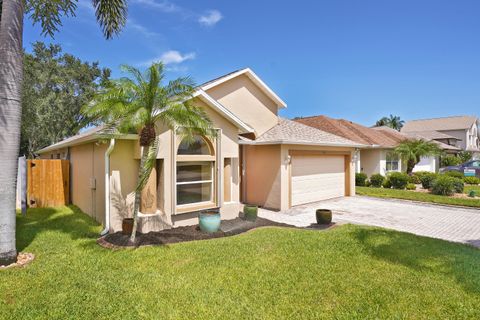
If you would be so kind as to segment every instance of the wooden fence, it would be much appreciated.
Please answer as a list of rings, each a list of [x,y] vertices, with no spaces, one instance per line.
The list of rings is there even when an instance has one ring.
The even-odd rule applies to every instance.
[[[69,192],[70,187],[69,180],[69,160],[51,160],[35,159],[27,161],[27,202],[30,207],[52,207],[68,205],[70,201]]]

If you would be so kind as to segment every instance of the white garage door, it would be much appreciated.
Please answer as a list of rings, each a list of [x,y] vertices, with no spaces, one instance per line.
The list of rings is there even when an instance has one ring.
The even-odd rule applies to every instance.
[[[345,195],[345,160],[344,156],[292,156],[292,206],[343,196]]]

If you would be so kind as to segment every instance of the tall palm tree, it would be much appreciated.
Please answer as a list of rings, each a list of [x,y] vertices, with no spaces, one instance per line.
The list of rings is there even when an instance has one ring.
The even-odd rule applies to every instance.
[[[61,24],[61,17],[75,14],[77,0],[64,0],[60,1],[42,0],[0,0],[0,103],[0,176],[0,265],[6,265],[16,260],[15,231],[15,201],[17,161],[20,141],[21,106],[21,86],[23,74],[23,55],[22,51],[23,31],[23,17],[25,12],[29,13],[33,22],[41,24],[43,34],[53,35]],[[119,33],[125,24],[127,13],[127,0],[92,0],[92,4],[95,10],[95,15],[107,40]]]
[[[410,139],[402,142],[395,148],[394,152],[408,165],[406,170],[407,174],[411,174],[415,165],[419,163],[422,157],[425,157],[438,155],[441,153],[441,149],[433,142],[426,141],[421,139]]]
[[[403,126],[405,121],[403,120],[398,116],[394,116],[391,113],[389,117],[383,117],[376,122],[375,126],[377,127],[381,126],[385,126],[389,127],[398,131],[400,131]]]
[[[133,216],[134,220],[134,225],[130,241],[135,242],[137,226],[137,219],[140,203],[141,193],[153,169],[157,153],[158,145],[157,126],[160,124],[168,127],[186,139],[193,142],[196,135],[216,136],[211,121],[203,110],[192,105],[192,99],[195,89],[195,83],[188,77],[183,77],[170,81],[163,86],[164,74],[164,65],[160,63],[154,63],[143,73],[131,66],[122,65],[122,70],[128,73],[130,77],[126,77],[111,81],[107,87],[95,97],[91,104],[84,109],[85,114],[122,133],[128,133],[134,130],[140,134],[139,141],[141,148],[141,157],[137,183],[135,191],[135,199]]]

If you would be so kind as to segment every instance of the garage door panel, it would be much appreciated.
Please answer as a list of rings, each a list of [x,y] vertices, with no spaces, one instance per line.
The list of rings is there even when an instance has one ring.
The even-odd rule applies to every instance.
[[[343,196],[345,195],[345,169],[343,156],[296,156],[292,158],[292,206]]]

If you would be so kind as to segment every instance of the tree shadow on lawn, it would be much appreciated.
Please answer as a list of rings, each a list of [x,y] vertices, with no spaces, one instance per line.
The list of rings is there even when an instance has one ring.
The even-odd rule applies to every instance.
[[[480,294],[480,255],[480,250],[464,245],[426,237],[417,236],[412,234],[374,228],[366,228],[353,230],[353,235],[363,247],[366,253],[376,259],[383,260],[387,262],[401,265],[422,272],[440,273],[446,277],[453,277],[466,291],[477,294]]]
[[[17,250],[20,252],[32,243],[39,234],[50,231],[59,231],[70,236],[72,240],[83,239],[91,239],[94,244],[99,232],[99,224],[90,217],[82,212],[78,207],[71,205],[71,206],[59,208],[36,208],[28,209],[26,216],[17,215],[17,233],[16,237],[17,245]]]

